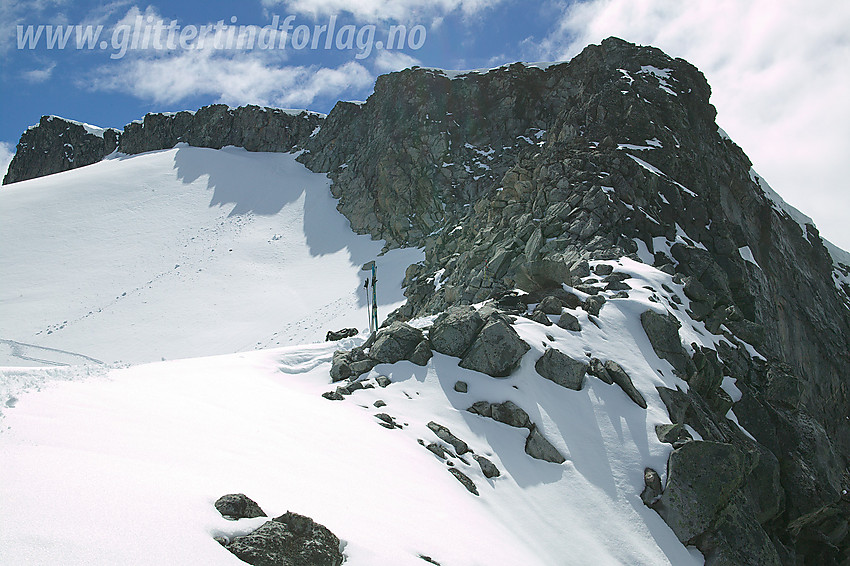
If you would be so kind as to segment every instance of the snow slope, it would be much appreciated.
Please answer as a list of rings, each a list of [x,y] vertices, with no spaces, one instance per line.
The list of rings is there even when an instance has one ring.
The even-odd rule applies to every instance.
[[[688,387],[655,355],[638,319],[644,309],[670,310],[672,294],[660,291],[665,284],[687,305],[687,298],[667,274],[625,258],[612,264],[631,276],[629,298],[609,298],[595,322],[582,310],[571,311],[582,323],[578,333],[517,317],[516,330],[532,347],[510,379],[497,379],[458,367],[456,359],[436,353],[425,368],[405,362],[378,366],[362,379],[374,388],[360,390],[340,401],[325,400],[320,394],[333,389],[328,373],[333,350],[358,344],[360,336],[338,344],[322,343],[122,368],[95,366],[2,370],[0,405],[0,564],[242,564],[212,539],[215,535],[234,536],[255,529],[264,519],[225,521],[211,504],[224,493],[245,492],[274,517],[288,510],[308,515],[329,528],[345,542],[346,566],[419,565],[423,554],[445,566],[492,565],[535,565],[703,564],[702,555],[682,546],[657,514],[640,501],[645,466],[664,474],[670,447],[657,441],[653,427],[670,421],[655,386]],[[588,355],[620,362],[648,402],[642,410],[617,387],[588,376],[582,391],[570,391],[538,376],[533,365],[549,346],[580,359]],[[561,465],[531,459],[523,450],[526,432],[465,411],[477,400],[500,402],[510,399],[523,408],[567,461]],[[426,425],[433,420],[445,426],[500,468],[502,476],[487,480],[471,457],[449,459],[477,484],[481,497],[472,496],[422,444],[439,441]],[[679,309],[683,341],[710,344],[718,340]],[[375,414],[389,413],[404,428],[390,431],[378,424]],[[375,384],[377,375],[387,375],[393,382],[384,389]],[[468,394],[453,390],[456,380],[468,382]],[[734,393],[733,379],[723,385]]]
[[[367,325],[360,266],[380,254],[382,244],[352,233],[347,220],[336,211],[327,177],[309,172],[289,154],[250,153],[236,147],[217,150],[179,146],[174,149],[132,156],[116,156],[91,166],[3,187],[0,195],[0,365],[142,362],[243,351],[255,348],[322,340],[326,330]],[[401,250],[378,257],[381,317],[403,301],[400,285],[405,267],[422,258],[417,250]]]

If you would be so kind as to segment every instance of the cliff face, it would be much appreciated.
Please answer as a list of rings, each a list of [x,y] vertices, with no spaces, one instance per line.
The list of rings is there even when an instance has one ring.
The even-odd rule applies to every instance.
[[[76,122],[53,116],[43,116],[37,125],[30,128],[23,133],[17,146],[15,155],[3,180],[3,185],[69,170],[97,162],[116,149],[119,134],[116,130],[95,128]]]
[[[520,65],[456,77],[428,69],[413,69],[382,77],[365,105],[338,104],[299,159],[314,170],[328,172],[340,207],[355,229],[387,240],[390,245],[425,245],[426,261],[407,270],[407,304],[390,317],[399,320],[442,311],[450,305],[496,299],[509,305],[512,288],[543,297],[565,284],[590,293],[588,260],[633,256],[671,273],[686,283],[687,313],[723,338],[715,358],[696,352],[685,378],[697,384],[709,373],[736,377],[744,394],[736,409],[742,425],[756,437],[757,447],[747,443],[725,414],[731,401],[719,387],[694,388],[682,397],[667,391],[672,417],[700,432],[704,439],[734,445],[758,461],[734,499],[710,528],[684,542],[696,544],[717,563],[831,563],[847,553],[847,463],[850,453],[848,382],[850,378],[850,299],[832,278],[840,273],[813,226],[801,226],[763,189],[745,154],[717,128],[708,83],[694,66],[655,50],[612,39],[588,48],[570,62],[542,69]],[[750,356],[750,345],[772,361]]]
[[[799,223],[762,185],[745,154],[718,129],[706,78],[688,62],[612,38],[589,48],[569,62],[541,68],[521,64],[457,76],[436,70],[416,68],[380,77],[365,104],[339,102],[327,118],[308,113],[293,115],[269,109],[210,106],[193,113],[153,114],[126,127],[116,144],[120,152],[136,153],[169,147],[181,142],[204,147],[241,146],[253,151],[304,151],[298,159],[315,172],[328,172],[339,207],[355,231],[386,240],[388,246],[425,246],[426,260],[409,268],[405,282],[408,302],[389,318],[404,319],[441,312],[451,305],[495,300],[497,305],[515,304],[517,288],[537,299],[563,292],[563,284],[593,295],[597,285],[617,286],[605,273],[591,273],[588,261],[629,256],[667,272],[686,285],[678,307],[719,338],[716,351],[692,350],[681,374],[691,385],[688,391],[661,391],[673,422],[693,427],[705,440],[733,447],[741,462],[737,483],[699,532],[690,532],[682,541],[699,547],[713,564],[837,564],[849,561],[850,461],[850,294],[839,282],[850,267],[838,267],[813,226]],[[5,183],[68,169],[100,159],[115,146],[56,119],[44,118],[39,126],[25,133]],[[724,375],[737,379],[742,398],[734,402],[719,385]],[[722,475],[724,463],[705,460],[698,467]],[[63,152],[68,145],[93,148],[69,160]],[[748,437],[726,414],[733,404],[740,423],[755,439]],[[680,535],[669,508],[652,503]],[[670,460],[686,471],[684,452]]]

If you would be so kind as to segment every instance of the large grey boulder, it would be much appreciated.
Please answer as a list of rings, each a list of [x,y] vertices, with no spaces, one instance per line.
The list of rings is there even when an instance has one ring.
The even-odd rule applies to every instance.
[[[369,350],[369,357],[380,363],[395,363],[399,361],[409,359],[414,353],[418,345],[425,340],[422,331],[400,321],[396,321],[378,332],[374,343]]]
[[[535,369],[539,375],[563,387],[578,391],[582,388],[585,379],[585,375],[588,365],[582,362],[575,360],[556,349],[550,348],[539,358],[535,365]]]
[[[494,377],[507,377],[516,367],[525,353],[530,349],[529,345],[522,340],[510,324],[500,318],[491,318],[481,331],[459,364],[463,368],[481,372]]]
[[[668,478],[666,487],[655,508],[681,541],[687,544],[712,527],[716,522],[721,512],[744,482],[746,469],[743,454],[734,445],[705,441],[693,441],[672,452],[668,462]]]
[[[265,523],[250,534],[235,538],[225,547],[242,561],[257,566],[339,566],[343,561],[343,556],[340,550],[340,540],[329,530],[308,517],[289,512]]]
[[[484,320],[472,306],[452,306],[436,318],[429,332],[429,338],[434,350],[444,354],[460,358],[469,348],[484,325]]]
[[[667,360],[671,364],[678,375],[685,377],[689,359],[682,345],[678,330],[682,324],[671,314],[663,315],[651,310],[647,310],[641,314],[640,320],[646,334],[654,350],[658,357]]]
[[[267,517],[266,513],[260,508],[258,504],[245,495],[241,494],[228,494],[221,497],[214,503],[215,508],[221,513],[223,517],[230,519],[252,518],[259,517]]]

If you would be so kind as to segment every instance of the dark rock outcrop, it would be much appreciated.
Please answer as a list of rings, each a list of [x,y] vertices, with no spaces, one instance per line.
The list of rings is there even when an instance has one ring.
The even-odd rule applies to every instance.
[[[80,123],[55,116],[42,116],[38,124],[23,133],[17,146],[15,155],[3,180],[4,185],[73,169],[98,162],[115,150],[118,144],[119,132],[113,129],[93,130]]]
[[[242,147],[249,151],[290,152],[308,140],[321,126],[324,116],[313,112],[284,110],[251,105],[233,108],[218,103],[201,108],[197,112],[157,113],[148,114],[141,120],[126,125],[122,132],[111,128],[103,130],[90,128],[79,123],[54,116],[43,116],[37,125],[24,132],[2,184],[7,184],[60,172],[96,163],[117,149],[120,153],[133,154],[171,148],[181,142],[191,146],[219,149],[226,146]]]
[[[185,143],[191,146],[219,149],[226,146],[242,147],[249,151],[288,152],[307,139],[322,123],[323,115],[305,111],[290,111],[251,105],[234,108],[221,104],[214,104],[192,112],[185,111],[165,114],[148,114],[140,121],[132,122],[125,127],[118,146],[120,152],[130,154],[172,148],[178,143]]]
[[[685,376],[689,359],[682,345],[679,330],[681,324],[672,314],[662,315],[652,310],[646,310],[640,317],[641,323],[654,350],[659,357],[668,361],[680,376]]]

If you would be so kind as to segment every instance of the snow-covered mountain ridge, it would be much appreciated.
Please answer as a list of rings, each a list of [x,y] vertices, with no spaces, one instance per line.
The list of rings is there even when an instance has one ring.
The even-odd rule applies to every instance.
[[[589,482],[605,476],[604,466],[580,464],[586,446],[565,432],[579,423],[551,427],[576,396],[555,383],[558,401],[550,412],[546,390],[524,396],[522,383],[540,382],[542,358],[581,370],[580,396],[609,390],[641,412],[647,426],[642,434],[607,434],[587,444],[609,446],[599,461],[624,471],[621,495],[632,502],[646,486],[645,503],[665,519],[681,542],[699,548],[711,564],[838,564],[847,559],[850,358],[847,274],[811,225],[785,206],[754,174],[744,153],[717,129],[705,79],[691,64],[611,38],[565,63],[540,68],[516,65],[456,77],[422,68],[382,76],[365,104],[339,103],[327,117],[212,106],[195,114],[150,115],[118,136],[118,150],[126,154],[170,148],[176,143],[299,152],[296,160],[323,178],[303,198],[330,190],[354,232],[385,240],[384,250],[422,246],[425,252],[404,273],[405,304],[395,311],[375,343],[349,344],[317,373],[346,380],[325,402],[344,406],[372,394],[379,375],[403,376],[398,370],[437,376],[444,399],[466,419],[484,419],[506,400],[518,405],[531,420],[511,433],[527,446],[536,430],[564,460],[563,464],[531,462],[542,478],[553,465],[574,466]],[[521,357],[492,374],[511,374],[506,382],[477,374],[500,392],[469,416],[450,387],[462,368],[488,369],[481,359],[500,362],[506,348],[490,348],[495,338],[508,340]],[[298,224],[299,207],[283,207],[265,215],[215,194],[245,189],[237,174],[213,186],[191,209],[228,203],[228,230],[243,221],[268,232],[277,223]],[[432,326],[422,336],[404,322],[426,327],[467,304],[478,304],[482,326],[469,335],[476,341],[447,361]],[[119,160],[123,167],[158,154],[114,157],[100,164],[3,188],[18,196],[28,187],[69,179]],[[386,366],[386,348],[407,338],[417,341],[407,357],[425,365],[418,371],[406,362]],[[490,495],[474,462],[449,461],[476,485],[482,502]],[[16,157],[22,170],[41,172],[35,136]],[[502,461],[502,437],[491,436],[474,453]],[[668,470],[654,458],[624,458],[643,442],[660,450]],[[360,258],[347,243],[349,259],[333,265],[353,282]],[[181,146],[159,165],[164,176],[180,157],[201,150]],[[309,274],[324,294],[335,292],[333,281],[318,270]],[[289,245],[304,246],[309,206],[304,205],[305,222]],[[271,266],[273,276],[245,289],[250,296],[282,274]],[[39,258],[56,243],[42,240],[29,256]],[[611,401],[601,395],[591,402],[595,414]],[[462,437],[474,432],[434,418]],[[212,327],[202,342],[212,344],[223,334]],[[408,415],[385,410],[390,426]],[[36,268],[20,280],[23,289],[38,276]],[[277,189],[258,180],[258,196]],[[262,254],[238,256],[263,266]],[[69,125],[60,134],[89,136]],[[190,186],[196,178],[180,174],[176,180]],[[658,518],[640,507],[642,522]],[[674,561],[666,544],[658,545],[667,560]],[[35,127],[28,135],[55,135]],[[615,562],[642,562],[616,554]],[[620,387],[603,383],[616,374]],[[513,392],[492,384],[517,384]],[[252,337],[246,344],[273,345]],[[545,563],[583,563],[555,558]],[[683,494],[686,485],[706,487]],[[313,253],[301,265],[310,270]],[[518,481],[510,469],[505,481]],[[434,437],[416,436],[427,445]]]

